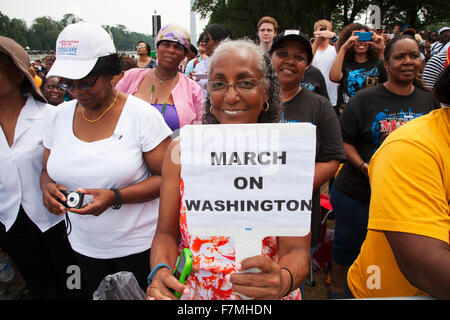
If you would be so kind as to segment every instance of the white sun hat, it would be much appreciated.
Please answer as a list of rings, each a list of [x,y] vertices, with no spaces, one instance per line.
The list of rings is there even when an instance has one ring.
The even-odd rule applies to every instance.
[[[99,57],[107,56],[116,53],[116,50],[112,39],[108,32],[99,25],[93,23],[83,22],[72,24],[65,27],[58,36],[56,43],[56,59],[53,65],[49,71],[46,77],[57,76],[69,79],[81,79],[88,75],[95,65]]]

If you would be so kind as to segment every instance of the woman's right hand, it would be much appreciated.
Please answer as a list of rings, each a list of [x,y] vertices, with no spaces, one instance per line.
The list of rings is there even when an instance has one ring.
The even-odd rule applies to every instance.
[[[174,293],[176,291],[182,293],[186,290],[186,286],[177,280],[175,276],[173,276],[169,269],[165,268],[160,268],[157,272],[153,278],[151,285],[147,287],[146,294],[146,300],[178,300]]]
[[[355,32],[357,32],[357,31],[353,31],[352,34],[342,46],[341,49],[347,50],[351,48],[356,43],[354,42],[358,42],[359,37],[354,35]]]
[[[53,183],[48,183],[42,191],[43,195],[43,199],[44,205],[50,213],[57,215],[62,215],[67,213],[68,209],[61,203],[56,199],[58,199],[64,202],[67,200],[63,193],[60,192],[59,189],[68,189],[64,186],[59,184]]]

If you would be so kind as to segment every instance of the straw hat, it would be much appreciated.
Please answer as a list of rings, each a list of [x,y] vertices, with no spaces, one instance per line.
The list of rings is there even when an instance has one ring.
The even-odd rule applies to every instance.
[[[41,93],[36,84],[29,70],[30,65],[30,58],[27,52],[16,42],[12,39],[4,36],[0,36],[0,53],[3,53],[9,56],[12,60],[15,66],[24,74],[30,85],[31,93],[35,99],[39,100],[42,102],[47,103],[47,101]]]

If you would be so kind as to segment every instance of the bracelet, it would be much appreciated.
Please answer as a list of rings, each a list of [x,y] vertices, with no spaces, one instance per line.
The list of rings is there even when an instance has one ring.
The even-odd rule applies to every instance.
[[[114,192],[115,196],[115,202],[111,205],[112,209],[117,210],[121,208],[122,204],[122,198],[120,193],[118,189],[109,189],[112,190]]]
[[[153,268],[147,278],[147,282],[150,287],[153,278],[159,269],[164,267],[169,269],[170,271],[171,269],[171,267],[167,264],[163,263],[159,263]]]
[[[365,162],[361,163],[361,165],[359,167],[360,170],[362,170],[362,167],[365,166],[363,165],[367,163]]]
[[[290,286],[289,290],[284,297],[288,295],[292,290],[293,288],[292,289],[293,285],[293,276],[291,272],[288,268],[285,267],[280,269],[284,270],[283,269],[287,270],[290,276]]]

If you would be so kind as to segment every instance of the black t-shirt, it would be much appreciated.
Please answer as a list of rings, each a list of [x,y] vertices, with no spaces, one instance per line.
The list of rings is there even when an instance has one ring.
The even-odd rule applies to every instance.
[[[351,98],[361,89],[376,86],[387,81],[387,76],[382,59],[375,60],[369,61],[362,63],[351,61],[344,61],[342,67],[342,73],[343,75],[338,88],[338,98],[337,102],[338,112],[340,115],[345,108]]]
[[[343,161],[346,159],[343,147],[341,132],[338,120],[333,108],[328,100],[324,97],[307,90],[303,89],[293,98],[284,103],[284,110],[281,122],[308,122],[316,125],[316,157],[315,162],[325,162],[333,160]],[[313,191],[312,204],[311,228],[312,232],[311,244],[313,247],[320,236],[321,227],[320,190]]]
[[[311,65],[305,70],[303,78],[300,84],[303,88],[316,93],[323,96],[329,100],[328,92],[327,91],[325,79],[321,71],[317,68]]]
[[[354,146],[363,160],[368,163],[373,155],[387,136],[393,131],[407,122],[415,118],[425,114],[439,107],[439,103],[432,97],[431,93],[416,87],[412,94],[405,96],[397,95],[387,90],[383,84],[378,86],[364,89],[360,91],[351,99],[341,115],[339,120],[342,131],[343,141]],[[347,161],[343,166],[336,179],[334,185],[339,191],[362,201],[369,202],[370,198],[370,189],[369,180],[360,170]]]

